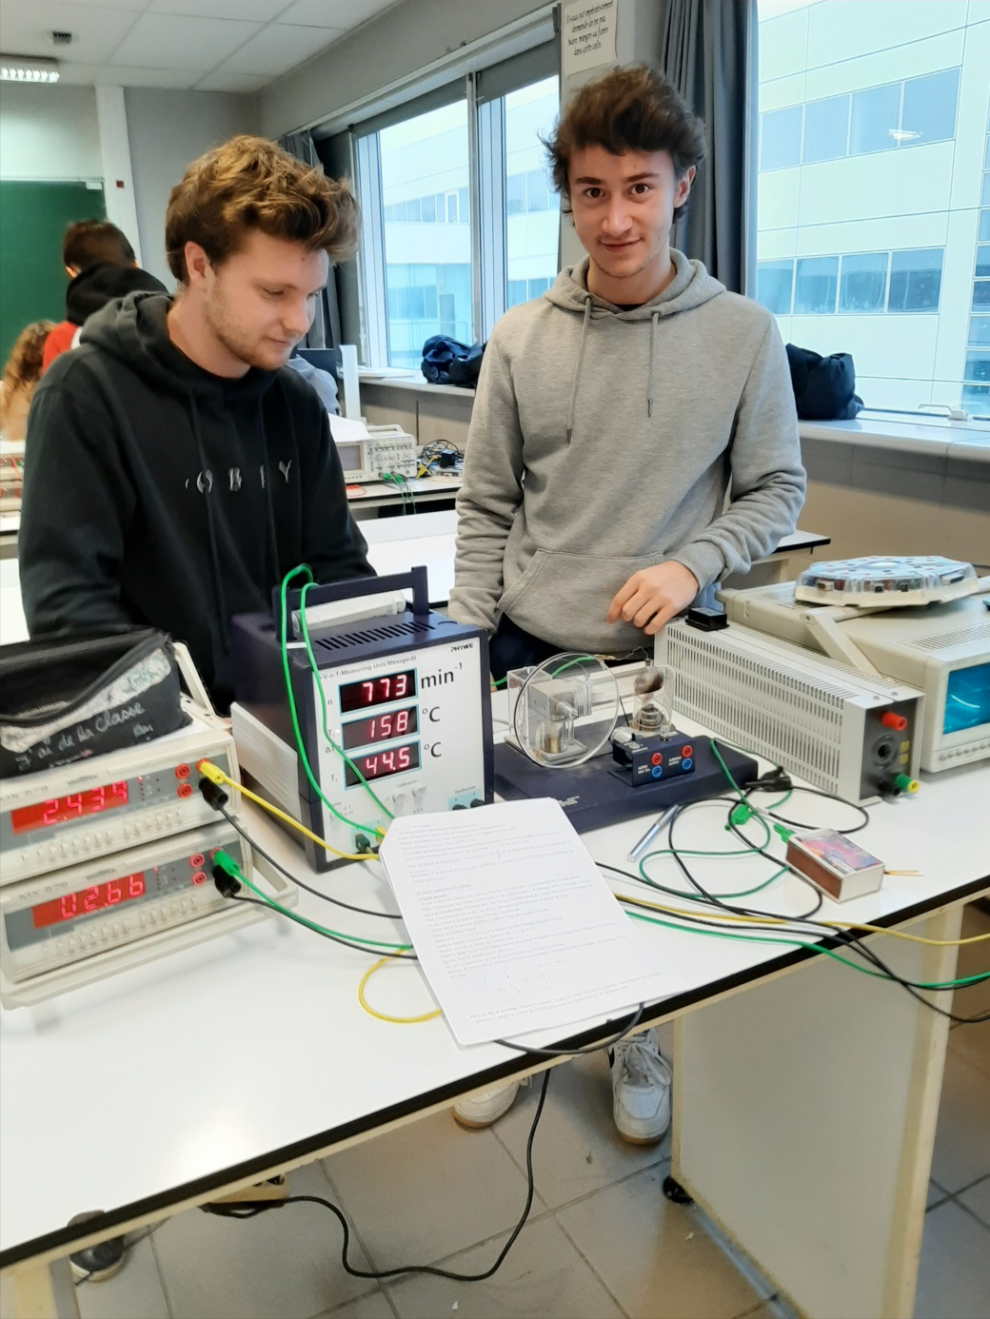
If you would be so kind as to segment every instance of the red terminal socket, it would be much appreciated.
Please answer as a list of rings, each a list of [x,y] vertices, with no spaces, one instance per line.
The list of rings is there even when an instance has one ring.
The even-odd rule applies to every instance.
[[[206,873],[200,870],[193,874],[191,878],[191,883],[194,885],[199,886],[206,883]]]
[[[903,731],[907,726],[907,719],[903,716],[895,713],[891,711],[887,711],[881,716],[880,721],[883,726],[898,732]]]
[[[693,755],[693,748],[690,744],[686,744],[681,749],[681,754],[683,758],[691,758]]]
[[[182,782],[177,789],[177,795],[183,798],[189,797],[193,791],[192,785],[187,782]]]
[[[175,777],[180,780],[188,778],[190,772],[190,768],[188,764],[181,764],[174,769]]]
[[[651,762],[654,766],[662,764],[663,757],[661,753],[657,752],[651,756]]]
[[[200,869],[204,863],[204,855],[201,853],[196,853],[189,858],[189,863],[192,868],[196,870]]]

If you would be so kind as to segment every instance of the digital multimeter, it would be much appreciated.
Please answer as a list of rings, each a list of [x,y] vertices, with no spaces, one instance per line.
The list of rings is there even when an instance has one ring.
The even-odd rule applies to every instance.
[[[230,824],[217,823],[27,880],[0,890],[0,1000],[5,1008],[27,1006],[264,917],[264,906],[229,901],[218,893],[211,876],[211,854],[221,847],[267,895],[283,906],[297,897],[295,887],[274,872],[263,877],[252,871],[249,852]]]
[[[235,779],[238,772],[233,739],[219,719],[187,701],[191,724],[154,741],[43,772],[0,780],[0,886],[108,854],[159,837],[215,822],[218,817],[197,790],[196,762],[207,757]],[[240,806],[235,794],[227,808],[234,814]]]

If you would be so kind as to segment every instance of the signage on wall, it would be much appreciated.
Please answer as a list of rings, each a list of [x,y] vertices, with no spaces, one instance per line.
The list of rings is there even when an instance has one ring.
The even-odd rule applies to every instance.
[[[564,78],[599,66],[614,63],[616,56],[616,0],[577,0],[563,7],[562,22],[562,74]]]

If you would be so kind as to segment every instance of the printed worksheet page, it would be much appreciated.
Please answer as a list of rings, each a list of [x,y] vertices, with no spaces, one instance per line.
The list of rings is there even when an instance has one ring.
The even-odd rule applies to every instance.
[[[535,799],[468,810],[398,818],[391,823],[379,853],[426,977],[456,1040],[464,1046],[564,1026],[600,1015],[611,1016],[678,991],[685,983],[680,973],[664,962],[652,944],[623,912],[559,804],[551,799]]]

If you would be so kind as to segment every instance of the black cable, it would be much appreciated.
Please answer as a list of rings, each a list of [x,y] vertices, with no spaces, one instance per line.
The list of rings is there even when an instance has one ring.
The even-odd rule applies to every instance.
[[[973,1017],[963,1017],[939,1006],[916,992],[923,987],[899,975],[881,959],[879,955],[865,944],[861,935],[849,930],[839,930],[810,919],[823,905],[823,896],[806,876],[794,871],[795,877],[816,892],[817,903],[809,914],[794,917],[731,905],[706,891],[691,873],[673,842],[673,827],[677,819],[693,806],[726,799],[719,797],[702,799],[685,807],[672,818],[668,827],[668,849],[685,876],[698,893],[701,901],[734,914],[767,918],[811,925],[824,933],[823,940],[857,952],[885,978],[899,985],[931,1010],[959,1024],[978,1024],[990,1019],[990,1014]],[[730,800],[728,827],[735,836],[749,848],[775,865],[780,866],[780,860],[746,837],[730,817],[738,802]],[[651,880],[600,863],[604,868],[669,894],[683,896]],[[779,927],[767,928],[754,925],[754,931],[779,932]],[[814,789],[815,795],[834,796]],[[834,798],[848,805],[855,805],[840,798]],[[948,989],[930,992],[955,992]]]
[[[370,948],[321,929],[315,929],[298,918],[292,913],[275,906],[261,898],[245,896],[236,892],[227,892],[222,895],[234,902],[257,905],[286,918],[337,944],[368,954],[376,958],[387,957],[397,960],[419,961],[415,953],[390,952],[377,948]]]
[[[362,908],[339,900],[312,887],[287,870],[259,846],[241,826],[235,817],[228,812],[223,805],[219,804],[215,807],[257,854],[263,858],[290,882],[319,898],[347,910],[370,916],[401,921],[401,915],[380,912]]]
[[[801,792],[811,795],[815,795],[838,802],[860,813],[863,818],[859,824],[847,829],[836,829],[835,832],[848,836],[858,832],[867,826],[870,821],[869,811],[860,804],[813,787],[807,787],[791,783],[787,791],[794,793]],[[761,813],[767,815],[781,823],[798,828],[811,830],[821,827],[790,819],[771,809],[761,808]],[[772,789],[762,787],[757,784],[751,784],[744,790],[747,799],[752,791],[777,791],[776,787]]]
[[[529,1055],[540,1057],[577,1057],[598,1052],[612,1047],[630,1035],[639,1023],[645,1011],[645,1003],[640,1003],[628,1024],[617,1034],[611,1038],[594,1045],[572,1050],[543,1049],[519,1045],[503,1039],[498,1039],[493,1042],[510,1049]]]
[[[524,1210],[510,1236],[492,1266],[483,1272],[475,1274],[459,1273],[428,1265],[410,1265],[381,1271],[357,1269],[350,1264],[347,1257],[350,1238],[350,1230],[343,1212],[330,1201],[322,1197],[310,1195],[290,1196],[283,1200],[257,1205],[247,1202],[227,1208],[207,1205],[199,1206],[205,1211],[224,1217],[253,1217],[256,1213],[230,1211],[240,1209],[261,1212],[296,1203],[315,1203],[331,1211],[341,1224],[343,1235],[341,1262],[344,1269],[349,1275],[359,1278],[377,1280],[413,1273],[426,1274],[461,1282],[478,1282],[488,1279],[500,1268],[528,1219],[535,1192],[532,1153],[536,1131],[544,1108],[550,1074],[549,1068],[544,1074],[540,1096],[527,1141],[526,1154],[527,1193]]]

